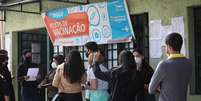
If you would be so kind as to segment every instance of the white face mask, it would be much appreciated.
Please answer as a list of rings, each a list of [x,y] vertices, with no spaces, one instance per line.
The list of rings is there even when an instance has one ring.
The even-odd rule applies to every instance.
[[[57,64],[54,62],[53,61],[51,65],[53,69],[56,69],[57,68]]]
[[[139,57],[135,57],[135,60],[138,65],[140,65],[142,63],[142,59]]]

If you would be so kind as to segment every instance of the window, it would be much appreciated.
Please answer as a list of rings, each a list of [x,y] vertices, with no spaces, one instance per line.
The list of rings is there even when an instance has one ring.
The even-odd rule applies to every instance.
[[[64,50],[63,46],[54,46],[54,49],[53,56],[58,55],[63,55]]]

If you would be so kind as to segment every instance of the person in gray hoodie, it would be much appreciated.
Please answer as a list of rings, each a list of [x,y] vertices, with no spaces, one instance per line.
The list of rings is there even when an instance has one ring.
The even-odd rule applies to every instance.
[[[151,81],[149,85],[149,93],[153,94],[153,93],[158,91],[160,92],[159,101],[186,101],[187,99],[187,92],[188,84],[189,84],[192,72],[192,64],[191,60],[185,57],[184,55],[180,54],[181,48],[182,48],[183,40],[181,35],[177,33],[172,33],[167,36],[165,41],[166,47],[166,52],[168,56],[168,59],[163,61],[159,63],[151,79]]]

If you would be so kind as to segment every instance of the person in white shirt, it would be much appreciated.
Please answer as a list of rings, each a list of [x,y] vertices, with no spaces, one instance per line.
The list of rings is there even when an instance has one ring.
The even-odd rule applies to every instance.
[[[88,60],[89,66],[87,70],[87,79],[88,83],[87,81],[86,86],[85,88],[87,89],[86,92],[86,96],[85,96],[87,100],[88,101],[108,101],[109,97],[109,95],[107,91],[108,87],[108,83],[106,81],[102,81],[102,80],[96,78],[93,71],[93,66],[95,63],[95,57],[97,53],[98,49],[98,44],[97,46],[96,42],[89,42],[85,44],[85,45],[87,49],[86,56],[88,56]],[[102,71],[107,71],[107,67],[106,69],[102,64],[100,66]],[[104,61],[104,54],[102,54],[103,58],[102,56],[103,63]]]

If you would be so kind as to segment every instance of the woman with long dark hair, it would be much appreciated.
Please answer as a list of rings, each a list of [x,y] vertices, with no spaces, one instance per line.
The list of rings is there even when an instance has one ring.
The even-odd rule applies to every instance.
[[[67,58],[69,59],[63,64],[58,66],[56,72],[55,77],[54,75],[53,86],[54,86],[58,88],[59,96],[59,101],[82,101],[81,84],[81,82],[84,82],[85,78],[85,72],[84,65],[79,52],[75,50],[74,50],[70,52]]]
[[[139,93],[137,97],[137,101],[155,101],[155,97],[154,95],[150,95],[148,92],[148,86],[150,82],[152,76],[154,72],[154,71],[150,65],[146,62],[143,54],[141,50],[137,48],[135,49],[134,49],[133,53],[135,61],[136,61],[137,67],[137,71],[141,72],[143,76],[144,84],[144,88],[143,92]]]
[[[119,67],[107,72],[103,72],[100,70],[99,63],[99,53],[96,58],[96,62],[94,70],[95,76],[100,79],[107,81],[109,81],[109,91],[111,96],[110,97],[110,101],[135,101],[136,97],[136,96],[139,92],[143,90],[143,79],[141,73],[136,70],[136,64],[134,58],[134,57],[130,51],[123,50],[120,54],[119,57]]]

